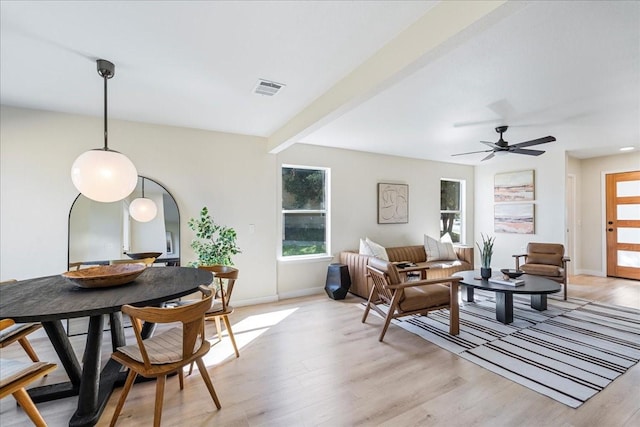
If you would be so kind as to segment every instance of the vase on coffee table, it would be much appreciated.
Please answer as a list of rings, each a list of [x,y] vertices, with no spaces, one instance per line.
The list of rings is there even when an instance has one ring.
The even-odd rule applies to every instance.
[[[483,267],[480,269],[481,273],[481,278],[484,279],[489,279],[492,275],[492,270],[490,267],[488,268]]]

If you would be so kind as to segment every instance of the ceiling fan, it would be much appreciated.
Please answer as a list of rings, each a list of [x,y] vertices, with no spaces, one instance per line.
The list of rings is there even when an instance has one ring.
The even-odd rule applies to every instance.
[[[482,143],[492,148],[490,149],[464,153],[454,154],[451,156],[456,156],[486,152],[490,152],[489,155],[482,159],[482,161],[493,158],[497,154],[502,154],[511,153],[538,156],[544,153],[546,151],[539,150],[523,149],[526,147],[542,144],[554,141],[556,141],[556,138],[552,136],[548,136],[536,139],[515,144],[509,145],[507,141],[503,140],[503,134],[508,128],[508,126],[499,126],[494,129],[500,134],[500,139],[495,143],[484,141],[479,141]]]

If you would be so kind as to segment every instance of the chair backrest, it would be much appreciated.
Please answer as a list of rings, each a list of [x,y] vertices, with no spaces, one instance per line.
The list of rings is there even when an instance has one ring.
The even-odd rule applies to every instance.
[[[239,273],[238,269],[230,266],[220,265],[214,265],[210,266],[201,266],[198,268],[212,272],[214,275],[214,281],[216,282],[215,289],[215,293],[214,297],[221,300],[223,305],[223,311],[229,305],[233,289]]]
[[[187,305],[167,308],[151,307],[144,307],[140,308],[125,304],[122,308],[122,312],[130,316],[132,325],[135,333],[137,343],[146,368],[150,368],[151,364],[149,357],[142,338],[142,322],[159,323],[171,323],[178,322],[182,324],[182,353],[183,359],[186,359],[198,350],[197,341],[205,339],[204,332],[204,316],[211,306],[213,296],[211,289],[205,286],[200,286],[199,289],[204,295],[203,299]]]
[[[143,264],[147,266],[148,267],[154,264],[154,263],[156,259],[155,257],[149,257],[151,258],[134,259],[128,260],[130,259],[112,260],[110,261],[110,265],[123,264]]]
[[[536,243],[532,242],[527,245],[527,250],[526,263],[562,266],[562,259],[564,255],[564,247],[562,244],[548,243]]]
[[[369,263],[367,267],[376,291],[381,299],[388,304],[390,304],[393,294],[393,293],[388,287],[389,285],[393,285],[401,283],[400,276],[394,264],[381,259],[373,257],[369,259]]]

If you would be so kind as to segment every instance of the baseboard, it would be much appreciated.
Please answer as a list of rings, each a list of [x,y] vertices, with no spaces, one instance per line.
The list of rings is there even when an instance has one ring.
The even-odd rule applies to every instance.
[[[595,270],[576,270],[575,273],[577,275],[588,275],[600,277],[606,277],[606,275],[604,272]]]
[[[279,297],[282,301],[282,299],[288,299],[308,296],[320,294],[325,292],[323,287],[319,287],[315,288],[310,288],[299,290],[288,292],[279,293]]]

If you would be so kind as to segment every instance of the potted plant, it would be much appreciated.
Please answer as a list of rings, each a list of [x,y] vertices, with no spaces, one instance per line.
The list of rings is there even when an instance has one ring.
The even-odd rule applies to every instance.
[[[198,256],[198,260],[189,264],[194,267],[220,265],[233,266],[232,256],[241,252],[236,243],[237,234],[233,228],[216,224],[205,206],[201,210],[199,218],[193,218],[189,219],[188,224],[189,228],[195,232],[196,236],[192,241],[190,246]]]
[[[482,247],[477,241],[476,244],[480,252],[481,266],[481,276],[483,279],[487,279],[491,277],[492,273],[491,268],[491,260],[493,253],[493,248],[495,237],[485,237],[481,232],[482,242]]]

